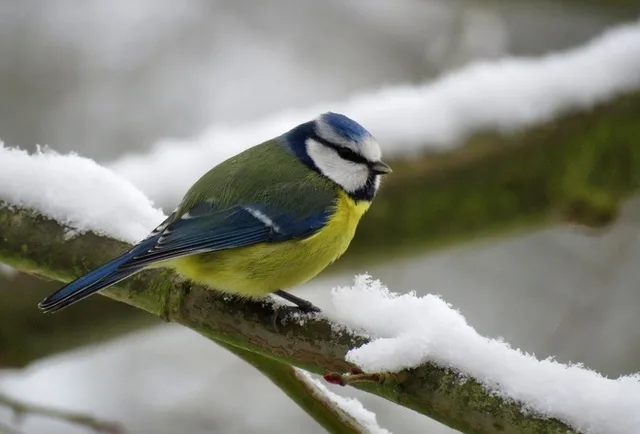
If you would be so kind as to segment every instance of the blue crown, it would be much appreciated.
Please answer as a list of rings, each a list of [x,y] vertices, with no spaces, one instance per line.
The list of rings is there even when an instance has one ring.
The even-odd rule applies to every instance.
[[[362,141],[364,139],[371,136],[370,132],[361,125],[355,121],[342,114],[332,112],[328,112],[321,115],[318,121],[324,123],[332,129],[334,133],[345,140],[357,143]]]
[[[317,171],[317,167],[307,153],[306,144],[307,139],[311,138],[321,142],[328,143],[341,144],[341,142],[348,142],[359,144],[365,139],[371,135],[363,126],[344,115],[332,112],[328,112],[321,115],[317,118],[301,124],[283,134],[280,138],[290,151],[301,161],[309,167]]]

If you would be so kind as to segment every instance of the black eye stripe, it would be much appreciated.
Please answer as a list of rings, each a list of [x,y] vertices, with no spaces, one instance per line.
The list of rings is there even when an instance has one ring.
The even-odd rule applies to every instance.
[[[337,151],[338,155],[345,159],[352,160],[356,160],[361,157],[360,156],[348,148],[347,148],[340,147],[336,148],[336,153]]]
[[[349,148],[333,145],[329,145],[329,147],[333,148],[338,154],[342,158],[354,162],[368,165],[369,161]]]
[[[310,138],[336,151],[341,158],[354,162],[368,165],[370,162],[366,159],[352,150],[346,147],[340,146],[327,141],[316,135]]]

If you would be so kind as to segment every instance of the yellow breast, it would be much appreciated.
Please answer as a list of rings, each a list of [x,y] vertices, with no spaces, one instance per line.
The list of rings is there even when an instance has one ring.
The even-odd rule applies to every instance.
[[[278,243],[262,243],[242,248],[189,256],[175,260],[171,264],[180,274],[218,290],[250,296],[262,296],[279,289],[287,289],[305,282],[315,276],[344,253],[349,246],[361,217],[369,207],[370,203],[365,201],[355,202],[340,190],[336,203],[335,211],[322,229],[309,238]]]

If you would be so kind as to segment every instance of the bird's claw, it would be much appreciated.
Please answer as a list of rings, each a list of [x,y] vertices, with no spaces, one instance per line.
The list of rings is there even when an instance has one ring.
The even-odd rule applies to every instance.
[[[312,314],[320,313],[322,311],[320,309],[311,303],[308,303],[308,305],[300,306],[281,306],[275,309],[271,319],[272,325],[276,332],[279,332],[278,328],[278,324],[284,324],[287,320],[297,318],[305,315]]]

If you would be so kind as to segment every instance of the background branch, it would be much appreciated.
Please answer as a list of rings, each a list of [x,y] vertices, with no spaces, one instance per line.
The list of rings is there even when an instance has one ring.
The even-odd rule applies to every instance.
[[[304,381],[296,374],[294,368],[290,365],[282,363],[272,358],[237,347],[220,341],[215,342],[244,360],[253,366],[269,379],[328,432],[338,434],[357,434],[366,432],[365,428],[356,420],[324,396],[317,393]]]
[[[15,415],[17,420],[27,415],[42,416],[86,427],[100,433],[111,434],[122,434],[125,432],[118,423],[98,419],[92,416],[86,414],[59,409],[38,405],[28,403],[14,399],[6,395],[0,394],[0,406],[10,409]]]
[[[25,434],[12,426],[8,424],[2,423],[0,421],[0,434]]]
[[[360,224],[354,241],[340,264],[351,264],[390,255],[430,250],[487,236],[506,235],[564,222],[592,228],[602,228],[616,219],[621,201],[640,191],[640,149],[637,145],[640,129],[636,114],[640,112],[640,93],[633,93],[586,111],[571,114],[537,127],[511,134],[486,133],[474,135],[465,146],[447,152],[427,154],[404,161],[393,161],[394,173],[383,184],[379,196]]]

